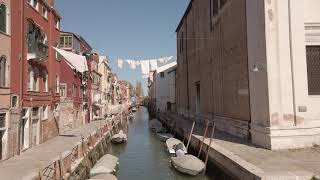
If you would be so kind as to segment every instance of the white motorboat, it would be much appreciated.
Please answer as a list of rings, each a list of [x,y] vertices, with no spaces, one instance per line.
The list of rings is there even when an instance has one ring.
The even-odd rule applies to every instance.
[[[126,142],[127,142],[127,136],[128,135],[124,134],[123,130],[120,130],[119,133],[112,136],[111,140],[113,143],[120,144]]]
[[[170,154],[174,156],[177,156],[176,151],[180,150],[180,153],[178,154],[181,154],[181,150],[184,154],[187,154],[187,150],[184,144],[179,140],[175,138],[169,138],[166,142],[167,148]]]
[[[174,168],[183,173],[195,176],[202,172],[203,172],[204,168],[205,168],[205,164],[203,161],[196,157],[188,154],[189,155],[185,155],[171,158],[171,162],[174,167]]]
[[[94,166],[90,171],[90,177],[94,177],[98,175],[102,175],[114,173],[116,171],[116,167],[118,164],[118,158],[112,155],[108,154],[104,156],[103,156]]]
[[[95,176],[89,179],[90,180],[117,180],[119,179],[115,176],[111,174],[102,174]]]

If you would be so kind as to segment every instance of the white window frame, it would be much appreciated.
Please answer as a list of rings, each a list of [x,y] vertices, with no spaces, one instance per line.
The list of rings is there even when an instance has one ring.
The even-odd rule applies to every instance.
[[[37,4],[35,6],[35,0],[31,0],[28,2],[30,6],[31,5],[35,10],[39,11],[39,0],[37,0]]]
[[[56,91],[55,89],[57,95],[58,94],[60,93],[60,81],[59,76],[60,75],[56,74],[55,83],[56,89],[55,87]]]
[[[43,120],[47,120],[49,116],[49,106],[47,105],[45,106],[43,106],[42,109],[42,115],[41,119]]]
[[[5,14],[5,23],[6,21],[5,26],[5,31],[3,32],[4,31],[0,31],[1,32],[7,34],[9,34],[9,26],[10,28],[9,22],[10,24],[9,19],[10,21],[9,14],[9,10],[7,4],[3,2],[0,2],[0,6],[3,5],[4,5],[6,9]]]
[[[48,8],[47,7],[43,5],[42,8],[42,16],[46,19],[48,20]]]
[[[0,78],[4,78],[3,81],[4,81],[4,85],[2,87],[0,84],[0,88],[3,87],[7,87],[8,86],[7,79],[8,75],[7,70],[8,64],[8,60],[6,56],[0,56],[0,64],[2,59],[3,60],[5,61],[3,69],[4,73],[4,77],[1,77],[0,75]]]
[[[61,83],[60,86],[60,97],[66,98],[67,96],[67,84],[65,83]],[[61,88],[64,87],[64,96],[62,93]]]
[[[7,126],[8,116],[8,112],[2,112],[1,110],[0,114],[4,114],[5,115],[4,120],[4,127],[0,127],[0,131],[4,132],[3,133],[3,135],[1,139],[0,140],[2,144],[2,148],[1,150],[2,152],[1,157],[2,155],[2,159],[0,159],[1,160],[6,159],[7,153],[7,138],[8,140],[7,133]]]

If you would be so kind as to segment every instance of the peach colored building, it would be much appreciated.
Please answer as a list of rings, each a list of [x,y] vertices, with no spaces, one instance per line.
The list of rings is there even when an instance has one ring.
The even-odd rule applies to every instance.
[[[10,155],[10,143],[9,139],[12,139],[12,132],[10,129],[11,103],[10,100],[11,99],[10,82],[10,70],[11,56],[10,58],[11,52],[11,18],[10,14],[11,8],[11,0],[1,0],[0,3],[0,62],[0,161],[9,157]]]

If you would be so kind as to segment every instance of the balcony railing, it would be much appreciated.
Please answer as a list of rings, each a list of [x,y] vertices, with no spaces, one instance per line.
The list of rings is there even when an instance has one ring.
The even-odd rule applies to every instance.
[[[45,61],[48,57],[48,45],[44,44],[45,43],[34,41],[36,42],[30,43],[28,43],[28,54],[27,59],[30,60]]]

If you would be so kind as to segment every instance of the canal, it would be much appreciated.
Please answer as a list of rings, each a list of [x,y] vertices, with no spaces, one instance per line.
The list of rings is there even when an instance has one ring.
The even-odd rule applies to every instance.
[[[125,145],[116,145],[110,146],[109,153],[119,157],[119,166],[116,176],[121,180],[210,180],[212,179],[205,175],[198,175],[197,177],[193,177],[187,176],[178,172],[173,168],[171,167],[169,162],[170,158],[166,150],[165,143],[161,142],[148,128],[149,115],[147,109],[142,106],[137,112],[134,119],[129,122],[128,133],[128,143]]]

